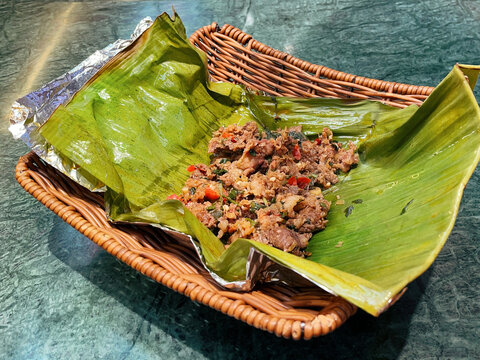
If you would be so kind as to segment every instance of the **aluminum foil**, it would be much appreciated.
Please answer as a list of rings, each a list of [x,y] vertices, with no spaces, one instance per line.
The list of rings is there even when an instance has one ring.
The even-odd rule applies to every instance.
[[[21,139],[43,160],[78,183],[92,191],[105,191],[104,185],[89,177],[74,165],[70,160],[63,157],[39,135],[38,130],[59,105],[67,103],[76,92],[111,58],[129,45],[147,29],[154,22],[149,16],[140,21],[129,39],[122,40],[120,39],[102,49],[95,52],[71,70],[43,86],[39,89],[15,101],[11,109],[9,130],[15,139]]]
[[[92,191],[105,191],[104,185],[90,178],[71,162],[59,153],[39,135],[38,130],[47,120],[59,105],[67,103],[71,98],[109,59],[128,46],[150,26],[153,22],[150,17],[145,17],[136,27],[130,39],[119,40],[94,53],[74,68],[61,76],[43,86],[39,89],[19,99],[12,105],[10,117],[10,125],[9,129],[15,139],[21,139],[41,158],[46,162],[78,183]],[[157,224],[157,226],[176,240],[188,243],[195,249],[205,268],[219,285],[231,290],[242,291],[250,291],[257,282],[280,282],[297,286],[318,286],[329,292],[330,290],[317,283],[313,283],[301,274],[277,264],[261,253],[251,247],[246,266],[246,280],[230,282],[220,277],[206,266],[198,242],[190,236]]]

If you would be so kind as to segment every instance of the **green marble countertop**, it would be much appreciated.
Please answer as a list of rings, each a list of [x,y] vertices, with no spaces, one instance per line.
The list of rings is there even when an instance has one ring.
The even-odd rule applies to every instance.
[[[94,51],[119,38],[128,37],[138,21],[145,16],[153,17],[171,8],[171,1],[63,2],[2,0],[0,4],[0,110],[2,118],[0,129],[0,186],[3,198],[0,204],[0,358],[27,359],[85,359],[96,358],[123,359],[178,358],[247,359],[268,356],[280,359],[302,358],[431,359],[471,359],[480,356],[480,270],[478,241],[480,237],[480,172],[478,167],[466,188],[456,223],[448,241],[431,268],[413,283],[396,305],[377,319],[360,311],[337,331],[322,338],[298,342],[280,339],[212,310],[149,280],[117,260],[71,228],[21,189],[14,179],[14,169],[19,156],[29,151],[23,143],[13,140],[7,130],[9,107],[14,100],[68,70]],[[401,82],[435,86],[456,63],[480,63],[480,1],[403,1],[333,0],[305,1],[173,1],[176,10],[184,21],[188,34],[214,21],[235,25],[266,44],[312,62],[355,74]]]

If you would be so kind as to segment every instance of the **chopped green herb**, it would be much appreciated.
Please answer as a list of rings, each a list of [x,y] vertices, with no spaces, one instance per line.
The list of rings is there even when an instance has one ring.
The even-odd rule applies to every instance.
[[[254,227],[257,225],[257,221],[253,220],[249,218],[244,218]]]
[[[402,210],[400,214],[401,215],[405,214],[409,206],[413,203],[414,199],[411,199],[405,206]]]
[[[357,200],[353,200],[352,203],[356,204],[360,204],[364,202],[363,201],[362,199],[355,199]]]
[[[194,187],[190,188],[189,191],[190,195],[194,195],[196,192],[196,188]]]
[[[237,202],[228,197],[225,197],[225,199],[229,201],[229,202],[234,204],[239,205]]]
[[[234,189],[232,189],[229,193],[227,197],[231,200],[235,200],[240,192],[238,190]]]
[[[254,201],[252,201],[250,205],[250,210],[251,212],[255,212],[261,209],[267,207],[263,204],[260,204]]]
[[[296,229],[295,225],[291,224],[287,224],[287,228],[294,230],[296,230]]]
[[[276,199],[277,198],[273,197],[270,202],[271,204],[275,204],[276,203]]]
[[[257,155],[256,151],[254,149],[250,149],[249,152],[250,155],[254,157],[258,156]]]
[[[232,189],[227,196],[226,199],[230,202],[237,205],[239,204],[235,201],[239,193],[241,193],[242,192],[235,189]]]
[[[295,131],[289,131],[288,134],[288,136],[292,137],[294,139],[298,140],[299,144],[300,143],[307,140],[306,136],[301,132]]]
[[[337,169],[333,172],[337,175],[340,174],[341,170],[339,169]]]
[[[324,209],[328,210],[328,207],[325,203],[321,202],[320,201],[320,206]],[[319,199],[321,198],[316,198]]]
[[[263,202],[265,206],[266,207],[270,206],[269,205],[267,200],[264,196],[263,201]]]
[[[215,205],[211,204],[213,205],[208,206],[206,209],[207,211],[211,211],[216,209]]]
[[[220,164],[224,164],[229,160],[227,158],[223,158],[219,161]]]
[[[284,219],[288,218],[288,212],[284,211],[285,212],[281,212],[281,217]]]
[[[352,213],[354,209],[353,205],[348,206],[345,210],[345,216],[348,217]]]
[[[225,169],[217,168],[212,171],[212,172],[217,175],[220,176],[228,172]]]

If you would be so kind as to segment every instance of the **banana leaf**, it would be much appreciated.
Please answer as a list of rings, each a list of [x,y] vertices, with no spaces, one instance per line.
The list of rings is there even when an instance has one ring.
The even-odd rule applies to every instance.
[[[199,243],[206,266],[228,281],[244,279],[247,257],[252,247],[279,263],[301,274],[321,287],[346,299],[375,316],[381,313],[401,290],[429,267],[444,244],[453,226],[464,188],[480,158],[480,113],[472,91],[479,68],[456,65],[421,107],[411,106],[405,109],[397,109],[372,101],[276,98],[252,94],[238,85],[209,82],[205,55],[189,44],[180,18],[162,14],[144,34],[110,61],[64,106],[60,106],[40,129],[40,133],[60,153],[107,186],[105,201],[108,214],[112,220],[161,224],[195,237]],[[239,239],[226,250],[220,241],[177,200],[163,200],[170,194],[179,192],[189,175],[185,168],[192,163],[208,163],[207,145],[213,131],[222,125],[256,121],[263,130],[301,125],[308,136],[315,136],[326,126],[331,128],[338,141],[353,141],[358,145],[361,162],[357,168],[340,177],[339,183],[323,193],[332,204],[327,228],[312,237],[308,249],[313,255],[305,259],[250,240]],[[344,205],[334,205],[337,195],[346,201]]]

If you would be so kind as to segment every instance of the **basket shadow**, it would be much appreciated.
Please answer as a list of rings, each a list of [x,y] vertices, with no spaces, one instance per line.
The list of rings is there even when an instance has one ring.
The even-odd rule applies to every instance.
[[[378,359],[396,359],[406,342],[410,321],[430,277],[431,269],[410,285],[408,290],[396,305],[378,318],[374,318],[360,310],[340,328],[331,334],[308,341],[295,341],[278,338],[274,335],[254,328],[203,305],[195,303],[185,297],[139,273],[109,254],[58,218],[55,218],[53,227],[49,235],[48,246],[52,254],[65,264],[96,286],[107,296],[112,297],[129,310],[124,316],[135,318],[139,316],[148,324],[140,329],[122,329],[113,324],[117,334],[134,330],[140,333],[137,342],[141,342],[155,354],[155,347],[160,347],[162,342],[157,340],[159,336],[171,337],[176,341],[208,358],[216,359],[293,358]]]

